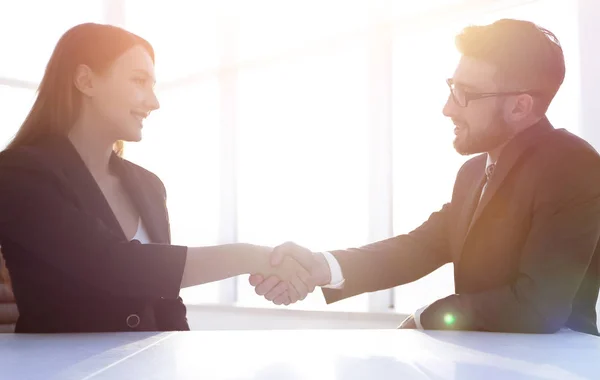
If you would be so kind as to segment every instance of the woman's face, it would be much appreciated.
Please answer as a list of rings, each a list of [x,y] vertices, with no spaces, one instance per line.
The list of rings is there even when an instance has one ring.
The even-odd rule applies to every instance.
[[[110,140],[139,141],[142,137],[143,122],[150,112],[159,108],[159,103],[154,92],[155,77],[154,72],[154,65],[151,57],[142,46],[136,45],[128,50],[115,60],[107,72],[100,74],[88,72],[90,85],[86,94],[89,108],[94,118],[99,121],[96,126],[101,129],[101,135]]]

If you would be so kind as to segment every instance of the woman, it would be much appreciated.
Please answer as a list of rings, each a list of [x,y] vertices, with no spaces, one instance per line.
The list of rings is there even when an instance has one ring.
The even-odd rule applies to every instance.
[[[289,287],[291,300],[305,293],[301,279],[306,279],[307,273],[296,262],[289,260],[285,266],[272,269],[269,264],[269,248],[243,244],[234,244],[211,247],[188,247],[171,245],[165,188],[159,178],[152,173],[120,157],[121,141],[140,141],[143,120],[160,106],[154,92],[154,51],[147,41],[118,27],[88,23],[73,27],[61,37],[49,61],[33,107],[13,140],[0,156],[0,241],[20,314],[15,331],[32,333],[187,330],[186,311],[179,294],[180,287],[192,286],[247,273],[271,272],[295,284],[296,288]]]

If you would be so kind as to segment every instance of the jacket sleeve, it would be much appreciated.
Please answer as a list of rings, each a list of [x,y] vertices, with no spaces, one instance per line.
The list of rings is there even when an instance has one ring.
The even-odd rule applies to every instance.
[[[43,166],[38,159],[22,151],[4,152],[0,158],[0,244],[7,242],[19,249],[19,254],[31,255],[32,259],[40,260],[73,278],[114,295],[137,297],[160,297],[174,299],[178,296],[188,248],[181,246],[150,244],[138,244],[122,240],[109,230],[99,219],[80,210],[66,197],[55,173]]]
[[[451,255],[448,234],[448,222],[451,204],[445,204],[442,209],[432,214],[426,222],[408,234],[398,236],[354,249],[331,251],[341,266],[344,279],[344,286],[340,289],[323,289],[327,304],[362,293],[386,289],[414,281],[432,272],[443,265],[451,261]]]

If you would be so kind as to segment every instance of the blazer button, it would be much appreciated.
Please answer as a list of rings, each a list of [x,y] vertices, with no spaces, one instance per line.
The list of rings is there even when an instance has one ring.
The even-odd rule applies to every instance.
[[[126,322],[129,328],[136,328],[140,323],[140,317],[136,314],[132,314],[127,317]]]

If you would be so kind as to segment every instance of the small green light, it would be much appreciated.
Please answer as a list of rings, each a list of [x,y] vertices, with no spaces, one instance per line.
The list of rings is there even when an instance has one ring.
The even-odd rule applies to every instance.
[[[444,321],[447,325],[451,325],[454,324],[455,320],[455,317],[451,314],[446,314],[444,317]]]

